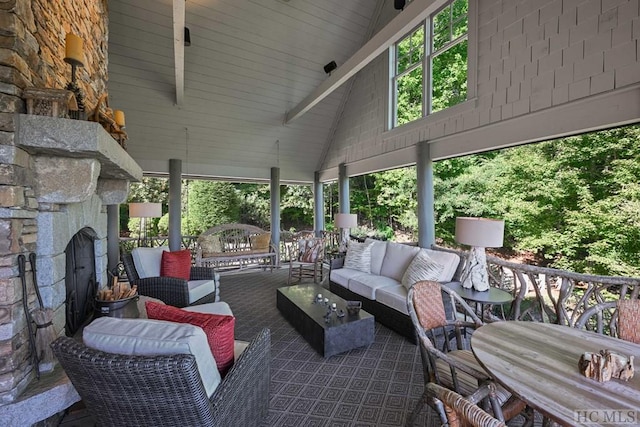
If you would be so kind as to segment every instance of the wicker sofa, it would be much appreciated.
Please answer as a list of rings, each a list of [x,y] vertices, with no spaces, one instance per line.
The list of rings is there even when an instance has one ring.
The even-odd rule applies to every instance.
[[[174,426],[179,427],[200,426],[242,427],[259,425],[268,413],[270,377],[270,331],[264,328],[248,345],[212,394],[208,398],[196,364],[196,358],[191,354],[179,354],[159,356],[135,356],[107,353],[92,349],[72,338],[60,337],[52,345],[53,351],[95,420],[98,426]]]
[[[412,283],[402,284],[403,276],[419,253],[425,254],[442,267],[440,273],[432,279],[443,283],[450,282],[456,273],[460,263],[460,257],[455,253],[417,247],[403,244],[367,239],[364,243],[370,245],[370,262],[364,271],[351,268],[344,268],[344,258],[339,258],[332,261],[330,277],[330,291],[347,300],[357,300],[362,302],[362,308],[373,315],[377,321],[409,339],[413,343],[417,342],[413,325],[408,313],[406,301],[408,290]]]

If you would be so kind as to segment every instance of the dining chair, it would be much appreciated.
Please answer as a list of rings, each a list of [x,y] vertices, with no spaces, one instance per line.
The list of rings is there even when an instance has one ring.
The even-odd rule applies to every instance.
[[[313,278],[315,284],[323,279],[322,267],[325,248],[325,238],[315,237],[309,238],[300,238],[294,241],[290,248],[288,285],[295,278],[299,283],[304,278]]]
[[[501,420],[510,419],[523,411],[526,405],[500,386],[496,386],[491,378],[478,363],[470,349],[470,339],[474,330],[483,324],[474,311],[458,294],[437,282],[431,281],[419,281],[410,288],[407,298],[407,307],[419,341],[425,384],[434,383],[462,395],[473,404],[481,403],[486,407],[490,407],[494,417]],[[438,412],[443,423],[447,423],[447,416],[426,391],[407,420],[407,426],[411,426],[426,403]],[[450,309],[445,310],[445,300]]]
[[[617,302],[618,314],[618,338],[635,343],[640,345],[640,299],[624,299]]]
[[[439,406],[441,406],[447,417],[447,421],[444,425],[451,427],[464,427],[468,426],[479,427],[507,427],[504,422],[495,418],[475,404],[457,393],[434,383],[428,383],[425,388],[425,393]]]

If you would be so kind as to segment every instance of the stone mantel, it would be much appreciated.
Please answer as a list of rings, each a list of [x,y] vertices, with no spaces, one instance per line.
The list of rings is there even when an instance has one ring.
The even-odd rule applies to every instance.
[[[93,122],[58,118],[36,115],[20,114],[17,123],[16,141],[18,146],[31,154],[40,155],[46,155],[69,158],[96,159],[101,163],[100,178],[133,181],[140,181],[142,177],[142,169],[135,161],[103,128],[100,124]]]

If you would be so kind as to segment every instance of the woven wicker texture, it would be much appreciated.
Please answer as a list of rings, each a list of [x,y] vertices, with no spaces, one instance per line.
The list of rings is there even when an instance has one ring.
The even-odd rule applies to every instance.
[[[264,329],[249,345],[210,398],[207,398],[193,355],[156,356],[152,357],[116,355],[93,350],[70,338],[61,337],[52,344],[54,353],[99,426],[174,426],[178,427],[197,426],[210,426],[239,427],[259,425],[268,412],[270,372],[270,330]]]
[[[441,291],[441,286],[438,282],[430,281],[421,281],[414,284],[413,302],[420,324],[424,329],[429,330],[438,327],[446,326],[447,322]]]
[[[152,277],[141,279],[138,274],[131,254],[122,254],[122,260],[128,279],[132,286],[137,285],[139,294],[152,297],[160,300],[167,304],[177,307],[183,307],[211,302],[215,302],[216,298],[215,291],[190,305],[189,300],[188,284],[186,280],[170,277]],[[190,280],[215,280],[215,269],[206,267],[191,267],[190,274]]]
[[[444,406],[449,427],[465,427],[469,426],[478,427],[506,427],[505,423],[493,417],[471,402],[467,400],[462,396],[448,389],[429,382],[425,388],[429,396],[440,401]]]
[[[640,344],[640,299],[632,299],[630,300],[618,300],[618,318],[619,338],[628,341]]]

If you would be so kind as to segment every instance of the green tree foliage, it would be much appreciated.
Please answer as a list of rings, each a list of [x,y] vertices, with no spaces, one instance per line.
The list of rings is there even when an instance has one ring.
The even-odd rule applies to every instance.
[[[453,244],[454,218],[461,215],[498,217],[505,219],[505,249],[535,254],[538,263],[584,273],[640,276],[640,196],[640,184],[637,177],[640,173],[640,126],[622,128],[514,148],[497,152],[444,161],[436,163],[436,207],[438,222],[438,236]]]
[[[238,222],[240,218],[240,200],[233,184],[227,182],[198,180],[190,183],[189,190],[189,199],[188,212],[189,220],[197,234],[209,228],[220,224]]]
[[[313,224],[313,217],[314,201],[312,188],[308,185],[287,185],[281,187],[281,220],[283,224],[290,224],[290,226],[298,230],[305,229],[311,229]]]
[[[263,184],[234,184],[240,196],[240,222],[258,226],[264,229],[268,229],[270,225],[270,190],[269,185]]]

